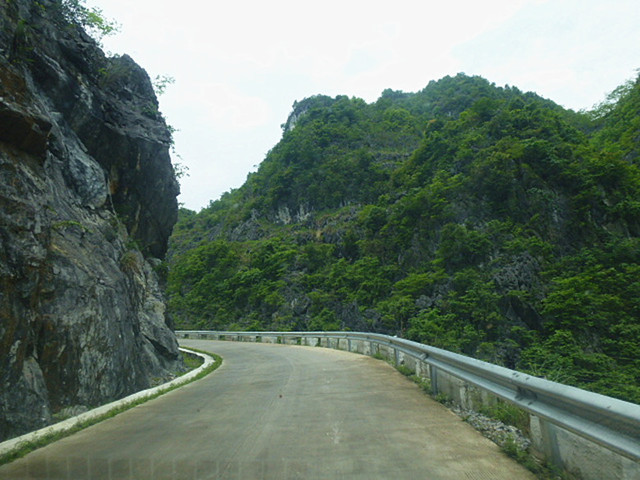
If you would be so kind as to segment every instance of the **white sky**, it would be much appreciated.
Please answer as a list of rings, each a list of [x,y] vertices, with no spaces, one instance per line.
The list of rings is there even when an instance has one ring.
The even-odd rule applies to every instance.
[[[294,101],[316,94],[355,96],[374,102],[385,88],[414,92],[423,89],[429,81],[460,72],[482,76],[501,86],[507,84],[545,96],[570,109],[587,109],[604,99],[607,93],[635,75],[640,63],[640,5],[637,0],[397,0],[391,2],[355,0],[326,0],[318,3],[299,0],[87,0],[87,5],[101,8],[105,16],[121,23],[121,33],[103,40],[107,52],[129,54],[153,77],[166,74],[176,79],[160,99],[161,109],[170,124],[179,130],[175,135],[178,162],[189,168],[189,177],[182,177],[180,201],[189,209],[200,210],[228,190],[239,187],[281,137],[280,125],[285,122]]]

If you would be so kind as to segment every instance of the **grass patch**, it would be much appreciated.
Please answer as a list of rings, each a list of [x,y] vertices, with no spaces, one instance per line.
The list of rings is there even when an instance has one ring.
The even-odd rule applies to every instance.
[[[213,357],[214,361],[211,365],[201,371],[196,376],[185,383],[169,386],[143,398],[137,399],[122,405],[115,407],[107,412],[97,417],[82,421],[77,422],[75,425],[64,431],[49,433],[37,439],[19,444],[17,448],[0,456],[0,465],[6,464],[16,460],[39,448],[74,434],[88,427],[96,424],[113,417],[123,412],[185,385],[200,379],[217,369],[222,363],[222,358],[218,355],[203,351],[189,348],[190,350],[205,354]],[[204,362],[201,360],[198,366]]]
[[[545,472],[544,466],[537,462],[533,456],[529,452],[518,445],[514,439],[508,438],[501,447],[501,448],[504,453],[515,460],[533,473],[535,473],[541,479],[553,478],[555,477],[542,476]]]
[[[534,474],[540,480],[579,480],[577,477],[547,462],[542,461],[537,458],[528,451],[522,448],[512,439],[508,439],[501,447],[501,450],[508,456],[515,460]]]
[[[513,438],[508,438],[500,447],[504,453],[515,460],[537,476],[538,480],[575,480],[575,477],[566,472],[560,470],[556,467],[548,462],[544,462],[537,458],[527,449],[522,448]],[[530,431],[529,414],[524,410],[513,404],[499,400],[496,404],[485,406],[479,409],[479,413],[491,418],[498,420],[507,425],[513,426],[519,429],[525,436],[530,437]]]
[[[415,374],[413,374],[409,376],[410,381],[411,380],[419,386],[424,393],[431,395],[432,391],[431,384],[432,383],[428,380]]]
[[[527,412],[513,404],[502,401],[498,401],[496,404],[488,406],[484,406],[479,409],[479,413],[500,421],[505,424],[514,426],[520,430],[526,435],[530,435],[529,415]]]
[[[378,351],[378,352],[370,356],[375,359],[384,361],[391,365],[400,373],[408,378],[419,386],[423,392],[433,397],[432,393],[431,384],[430,380],[424,378],[416,374],[414,370],[404,364],[397,365],[392,361]],[[434,398],[442,403],[446,403],[451,400],[445,395],[446,398],[439,399],[438,397],[434,397]]]
[[[209,352],[189,347],[180,347],[185,348],[191,351],[201,353],[209,356],[213,358],[214,362],[208,367],[204,369],[195,376],[189,383],[200,379],[204,377],[210,373],[216,370],[222,363],[222,357],[216,354]],[[159,394],[165,393],[186,384],[182,384],[174,387],[168,387],[166,391],[163,391]]]
[[[183,375],[201,366],[205,362],[201,357],[194,355],[181,351],[182,356],[184,364],[187,370],[180,375]]]
[[[376,354],[371,355],[374,359],[386,361],[388,359],[380,353],[378,352],[374,353]]]
[[[396,369],[403,375],[407,377],[411,377],[415,372],[411,369],[405,365],[400,364],[402,365],[396,365]]]
[[[453,403],[453,399],[447,394],[443,392],[438,392],[434,397],[435,400],[440,403],[446,406],[448,406],[452,404]]]

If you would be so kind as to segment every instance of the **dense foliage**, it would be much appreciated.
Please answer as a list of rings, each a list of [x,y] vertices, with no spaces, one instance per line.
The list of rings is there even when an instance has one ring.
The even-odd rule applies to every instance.
[[[170,310],[179,328],[233,329],[364,330],[394,334],[640,403],[640,173],[638,153],[640,130],[640,81],[627,83],[593,113],[575,113],[517,88],[499,88],[483,79],[461,75],[430,83],[423,91],[413,94],[387,90],[373,105],[354,98],[316,96],[295,104],[280,141],[242,188],[228,193],[199,213],[183,210],[172,239],[168,288]]]

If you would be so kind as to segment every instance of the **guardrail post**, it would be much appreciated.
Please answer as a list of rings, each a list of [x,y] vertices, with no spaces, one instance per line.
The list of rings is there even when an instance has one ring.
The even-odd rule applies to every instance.
[[[429,367],[430,372],[431,392],[434,396],[438,394],[438,368],[432,365]]]
[[[534,415],[530,415],[530,430],[534,448],[538,450],[543,456],[557,466],[562,468],[562,459],[559,448],[556,430],[556,427],[540,417]]]

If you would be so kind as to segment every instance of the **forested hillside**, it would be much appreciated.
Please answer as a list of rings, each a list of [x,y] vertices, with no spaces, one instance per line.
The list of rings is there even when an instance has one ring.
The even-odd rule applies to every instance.
[[[483,79],[460,74],[433,82],[417,94],[386,90],[375,104],[345,97],[312,97],[295,104],[279,142],[241,188],[229,193],[197,214],[183,209],[171,241],[168,286],[170,310],[178,327],[205,329],[360,330],[393,334],[640,403],[640,81],[626,83],[595,111],[583,114],[566,110],[550,101],[512,87],[499,88]]]

